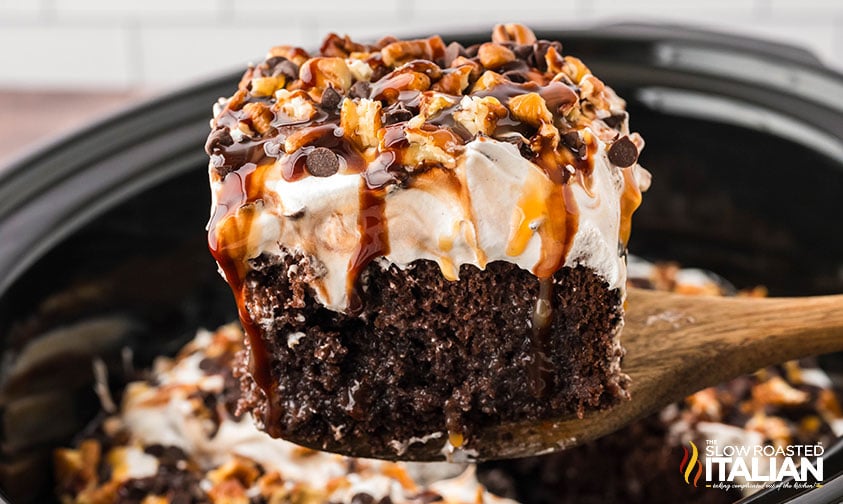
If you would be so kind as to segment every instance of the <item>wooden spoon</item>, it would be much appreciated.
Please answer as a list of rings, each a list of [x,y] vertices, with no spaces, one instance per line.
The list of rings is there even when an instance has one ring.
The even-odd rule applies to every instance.
[[[453,458],[478,460],[521,457],[558,451],[605,435],[694,392],[767,366],[802,357],[843,350],[843,295],[795,298],[756,298],[689,296],[631,288],[629,292],[622,341],[627,351],[621,368],[631,377],[630,398],[607,410],[588,412],[582,420],[574,416],[539,422],[523,422],[497,425],[481,432],[466,441],[465,450]],[[364,443],[352,448],[353,455],[406,460],[429,461],[443,459],[442,437],[412,444],[399,456],[394,453],[376,453]],[[331,451],[342,447],[325,447]]]

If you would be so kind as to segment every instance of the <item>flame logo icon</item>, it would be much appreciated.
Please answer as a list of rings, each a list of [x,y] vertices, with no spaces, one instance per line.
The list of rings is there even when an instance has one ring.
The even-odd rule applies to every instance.
[[[684,479],[687,484],[691,484],[690,478],[692,473],[696,468],[696,473],[693,479],[693,484],[696,488],[702,473],[702,465],[699,459],[699,452],[697,447],[694,443],[689,441],[691,449],[690,453],[687,447],[683,447],[684,455],[680,465],[680,474],[684,474]]]

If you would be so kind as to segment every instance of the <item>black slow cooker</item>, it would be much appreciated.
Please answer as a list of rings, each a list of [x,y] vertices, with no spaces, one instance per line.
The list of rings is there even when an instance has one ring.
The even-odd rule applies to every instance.
[[[92,385],[96,373],[117,390],[135,366],[147,365],[155,355],[172,354],[200,327],[212,328],[236,318],[234,303],[207,250],[204,231],[210,200],[203,147],[214,101],[234,91],[240,74],[230,74],[144,104],[78,131],[0,169],[0,483],[0,489],[14,502],[42,502],[51,498],[51,452],[85,430],[101,409]],[[538,30],[538,37],[564,41],[565,53],[577,55],[628,101],[632,127],[648,141],[640,162],[653,173],[654,183],[635,219],[631,251],[648,259],[668,260],[716,271],[740,287],[764,284],[772,295],[806,295],[843,292],[843,235],[838,220],[843,213],[843,76],[828,69],[807,52],[792,47],[685,28],[626,24],[579,30]],[[443,38],[470,44],[487,38],[486,33]],[[832,357],[823,362],[832,373],[843,368],[843,359]]]

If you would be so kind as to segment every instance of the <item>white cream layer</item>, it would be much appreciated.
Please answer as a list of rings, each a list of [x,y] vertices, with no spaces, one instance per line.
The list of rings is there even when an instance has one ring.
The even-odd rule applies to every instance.
[[[456,279],[461,265],[469,264],[482,269],[490,261],[506,261],[533,272],[543,252],[539,230],[544,218],[538,217],[531,223],[532,235],[523,251],[514,256],[506,252],[524,212],[519,205],[525,194],[549,190],[552,183],[540,168],[522,156],[512,144],[482,137],[467,144],[454,169],[454,176],[467,191],[457,189],[432,171],[418,176],[408,188],[391,187],[385,199],[385,209],[389,238],[389,253],[382,259],[403,269],[418,259],[436,260],[446,278]],[[360,174],[336,174],[327,178],[307,177],[290,183],[279,176],[267,177],[264,202],[248,232],[248,259],[264,253],[283,254],[295,251],[316,259],[318,276],[312,283],[321,303],[332,310],[343,311],[348,305],[349,266],[361,237],[358,229]],[[620,199],[625,187],[621,170],[608,162],[606,144],[593,134],[596,145],[590,189],[583,187],[572,177],[572,191],[579,210],[579,224],[564,266],[585,265],[606,280],[611,288],[624,288],[626,274],[624,260],[619,254]],[[649,174],[638,165],[633,168],[635,183],[644,191],[649,184]]]

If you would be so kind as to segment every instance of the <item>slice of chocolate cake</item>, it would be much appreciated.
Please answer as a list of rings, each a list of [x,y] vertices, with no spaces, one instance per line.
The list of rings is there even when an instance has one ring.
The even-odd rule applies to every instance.
[[[238,371],[245,393],[241,403],[272,436],[291,438],[317,448],[398,458],[417,448],[483,450],[472,444],[472,433],[488,424],[560,416],[608,406],[624,398],[627,379],[620,370],[626,248],[632,215],[649,183],[649,174],[636,163],[644,141],[629,129],[624,103],[578,59],[563,55],[561,43],[539,40],[523,25],[496,26],[490,42],[467,48],[435,37],[419,40],[384,39],[369,46],[330,34],[316,56],[290,46],[273,47],[266,61],[247,70],[235,95],[219,101],[207,146],[213,199],[208,243],[237,300],[250,352]]]

